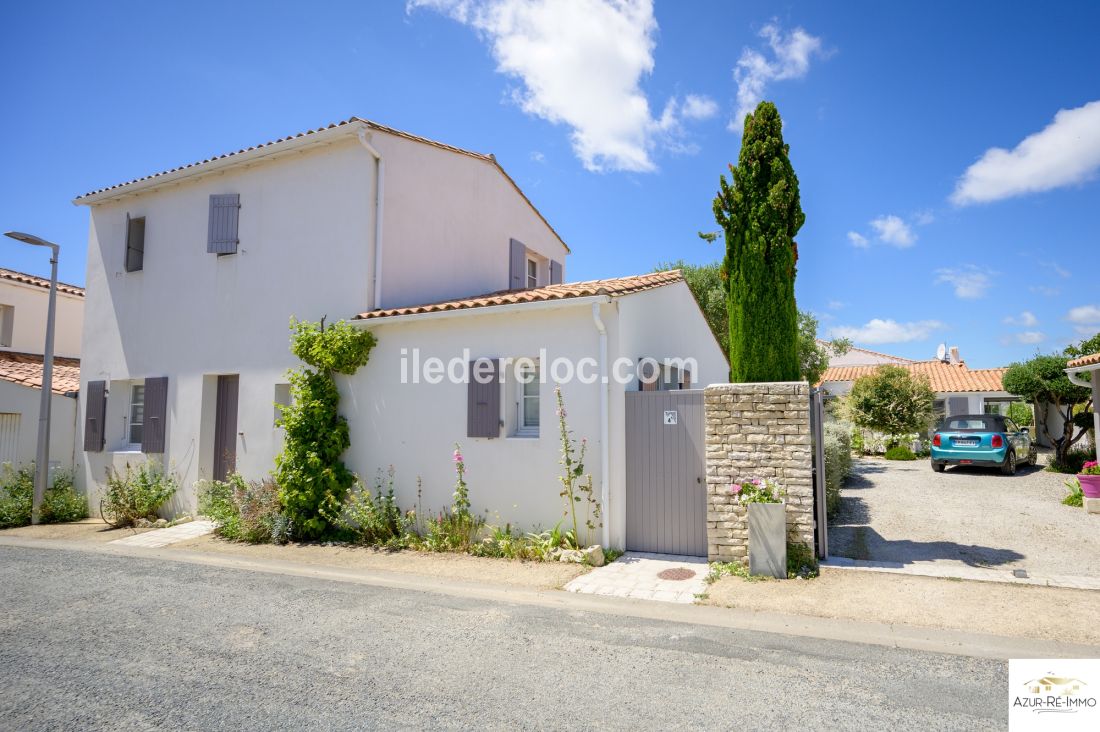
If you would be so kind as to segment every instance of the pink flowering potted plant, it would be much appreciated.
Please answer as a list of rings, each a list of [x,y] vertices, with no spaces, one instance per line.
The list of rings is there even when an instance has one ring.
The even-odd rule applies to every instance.
[[[746,506],[749,531],[749,570],[751,575],[762,575],[783,579],[787,578],[786,535],[786,507],[783,499],[785,492],[775,481],[765,478],[741,479],[730,486],[729,493],[737,502]]]
[[[1087,498],[1100,498],[1100,466],[1097,461],[1088,461],[1083,464],[1081,471],[1077,476],[1080,483],[1083,495]]]

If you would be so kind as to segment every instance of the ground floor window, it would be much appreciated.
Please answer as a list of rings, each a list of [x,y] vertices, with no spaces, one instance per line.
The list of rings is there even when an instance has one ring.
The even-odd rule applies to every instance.
[[[540,373],[538,361],[532,361],[520,365],[517,370],[517,378],[520,387],[519,391],[517,423],[516,435],[520,436],[537,437],[539,433],[540,389]]]
[[[130,390],[130,402],[128,426],[129,434],[129,442],[131,446],[141,447],[143,439],[144,407],[145,401],[145,388],[143,384],[132,384]]]

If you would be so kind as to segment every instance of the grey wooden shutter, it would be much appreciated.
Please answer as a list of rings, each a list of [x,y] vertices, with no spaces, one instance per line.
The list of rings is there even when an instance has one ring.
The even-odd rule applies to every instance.
[[[167,377],[146,378],[144,385],[144,424],[142,434],[142,452],[158,454],[165,452],[165,432],[167,397],[168,381]]]
[[[88,381],[85,405],[84,440],[83,447],[84,451],[97,452],[103,451],[105,439],[104,426],[107,398],[106,381]]]
[[[964,414],[966,414],[968,410],[968,399],[965,397],[950,397],[948,401],[948,416],[954,416]]]
[[[552,260],[550,262],[550,285],[561,284],[563,280],[562,277],[562,264],[556,261]]]
[[[214,194],[210,196],[209,205],[208,240],[208,253],[223,254],[236,254],[238,241],[239,201],[239,194]]]
[[[526,246],[521,242],[514,239],[510,239],[509,266],[509,289],[524,289],[526,281]]]
[[[470,362],[468,385],[468,422],[467,437],[499,438],[501,409],[500,402],[500,373],[498,361],[494,359],[480,359]],[[491,378],[485,378],[485,383],[480,383],[475,376],[475,369],[479,361],[491,364]]]

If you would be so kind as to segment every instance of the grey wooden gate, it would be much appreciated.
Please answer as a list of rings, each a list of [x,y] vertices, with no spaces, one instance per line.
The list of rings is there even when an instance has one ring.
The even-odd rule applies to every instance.
[[[707,555],[704,408],[703,390],[678,390],[674,391],[626,391],[626,549],[633,551],[700,556]]]
[[[827,506],[825,477],[824,436],[823,432],[824,424],[823,389],[817,388],[812,390],[810,400],[810,424],[813,450],[814,516],[814,538],[816,555],[820,559],[828,559],[828,539]]]

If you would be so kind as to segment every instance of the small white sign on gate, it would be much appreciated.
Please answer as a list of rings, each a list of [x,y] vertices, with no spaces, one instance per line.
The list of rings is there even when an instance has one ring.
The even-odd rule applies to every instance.
[[[674,410],[665,410],[664,413],[664,425],[676,425],[678,422],[678,412]]]

